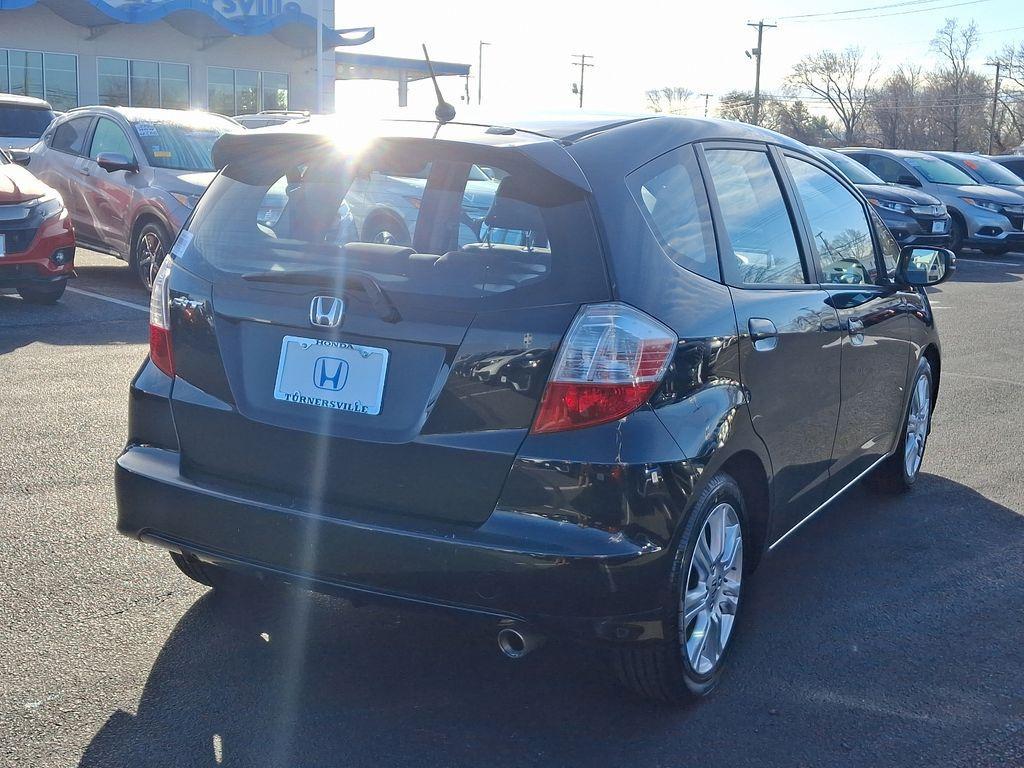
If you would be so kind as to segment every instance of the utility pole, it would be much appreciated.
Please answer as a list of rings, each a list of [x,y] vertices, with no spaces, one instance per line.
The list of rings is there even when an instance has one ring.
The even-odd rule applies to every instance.
[[[698,95],[705,97],[704,98],[704,118],[708,118],[708,111],[709,99],[711,95],[710,93],[702,93]]]
[[[756,68],[753,110],[753,121],[755,125],[759,125],[760,117],[760,79],[763,43],[763,32],[765,28],[771,29],[778,25],[766,24],[762,19],[756,23],[748,23],[747,26],[756,27],[758,31],[757,38],[757,47],[747,52],[747,56],[755,59]]]
[[[317,23],[315,39],[316,73],[317,85],[315,102],[317,114],[323,114],[323,93],[324,89],[323,74],[323,39],[324,5],[328,0],[317,0]]]
[[[482,54],[484,46],[490,45],[490,43],[482,41],[479,41],[478,58],[478,70],[477,74],[478,86],[478,98],[477,102],[479,107],[482,100]]]
[[[988,154],[991,155],[993,151],[996,128],[996,118],[999,94],[1001,67],[1001,60],[986,62],[986,66],[995,66],[995,79],[991,112],[990,133],[988,149]]]
[[[592,64],[587,62],[588,57],[592,60],[593,56],[588,54],[574,54],[572,57],[580,60],[573,64],[580,67],[580,74],[578,87],[579,103],[579,108],[583,109],[584,78],[585,68],[595,66]]]

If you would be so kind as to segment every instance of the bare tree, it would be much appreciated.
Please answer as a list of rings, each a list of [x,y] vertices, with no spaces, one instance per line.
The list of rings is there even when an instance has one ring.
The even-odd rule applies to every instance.
[[[852,47],[840,52],[826,50],[807,56],[795,65],[787,80],[790,85],[808,91],[825,100],[838,118],[844,143],[853,143],[871,96],[871,85],[879,69],[878,57],[866,60],[862,49]]]
[[[922,96],[926,85],[921,66],[903,64],[890,74],[872,96],[869,106],[870,115],[876,125],[882,145],[891,148],[923,147],[922,108]]]
[[[665,113],[677,113],[682,111],[685,102],[694,96],[694,90],[679,86],[668,86],[660,88],[648,90],[646,94],[649,109],[654,112]]]
[[[931,51],[939,57],[940,64],[932,79],[934,89],[941,94],[947,94],[949,110],[941,108],[937,111],[935,117],[948,125],[952,150],[957,152],[962,142],[962,114],[970,91],[975,90],[977,74],[971,69],[969,60],[977,47],[978,33],[976,25],[973,21],[964,27],[955,18],[947,18],[945,23],[936,34],[931,43]]]

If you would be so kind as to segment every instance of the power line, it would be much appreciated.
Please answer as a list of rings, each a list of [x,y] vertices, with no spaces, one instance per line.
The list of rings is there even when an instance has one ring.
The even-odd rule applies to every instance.
[[[828,23],[867,20],[915,14],[928,12],[963,6],[972,5],[988,2],[992,0],[965,0],[961,2],[891,13],[835,18],[811,19],[795,20],[791,22],[795,24],[812,23]]]
[[[904,2],[892,3],[882,5],[843,10],[811,13],[777,17],[778,22],[779,21],[846,14],[885,9],[890,8],[924,4],[936,2],[940,0],[907,0]]]

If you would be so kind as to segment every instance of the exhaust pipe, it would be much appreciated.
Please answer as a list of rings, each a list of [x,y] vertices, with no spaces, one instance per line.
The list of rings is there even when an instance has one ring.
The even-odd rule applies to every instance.
[[[532,651],[540,647],[545,643],[546,639],[543,635],[536,634],[521,626],[502,627],[497,634],[498,647],[502,654],[511,659],[521,659]]]

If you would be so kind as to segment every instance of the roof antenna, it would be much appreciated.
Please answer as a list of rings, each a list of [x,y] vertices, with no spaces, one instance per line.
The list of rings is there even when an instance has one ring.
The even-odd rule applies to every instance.
[[[426,45],[422,44],[423,51],[438,102],[434,113],[437,120],[440,124],[445,124],[453,120],[456,115],[456,111],[454,107],[444,99],[437,81],[427,49]]]

